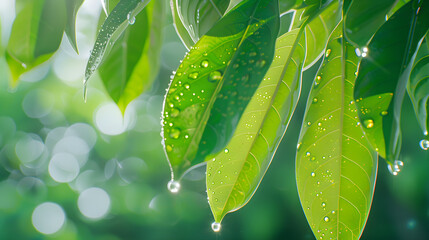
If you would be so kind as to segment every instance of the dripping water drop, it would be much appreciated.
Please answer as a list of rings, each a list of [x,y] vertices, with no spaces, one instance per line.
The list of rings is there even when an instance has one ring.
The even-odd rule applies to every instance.
[[[168,190],[172,193],[178,193],[180,189],[181,186],[179,182],[174,180],[175,179],[171,179],[168,183],[167,186]]]
[[[213,222],[211,225],[212,230],[215,232],[219,232],[221,229],[221,224],[216,222]]]

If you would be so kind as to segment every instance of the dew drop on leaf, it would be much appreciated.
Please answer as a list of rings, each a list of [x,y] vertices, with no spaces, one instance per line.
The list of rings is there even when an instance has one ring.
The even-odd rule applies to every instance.
[[[210,83],[211,82],[215,82],[219,81],[222,77],[222,73],[219,71],[212,71],[209,75],[208,79]]]
[[[179,182],[174,180],[175,179],[173,179],[169,181],[167,185],[168,190],[172,193],[178,193],[180,189],[181,186]]]
[[[166,147],[166,151],[169,152],[171,152],[173,150],[171,145],[167,145]]]
[[[325,57],[329,57],[330,53],[331,53],[331,49],[327,49],[325,55]]]
[[[132,12],[129,12],[127,15],[127,19],[129,24],[132,25],[134,24],[136,19],[135,20],[135,16],[133,16]]]
[[[178,139],[180,135],[181,132],[180,129],[176,128],[172,128],[174,129],[171,129],[170,133],[170,137],[174,139]]]
[[[328,216],[325,216],[324,219],[325,222],[329,222],[330,220]]]
[[[170,114],[172,117],[177,117],[179,115],[180,111],[180,110],[176,108],[172,108]]]
[[[193,72],[189,74],[188,77],[189,79],[193,79],[194,80],[198,78],[199,73],[197,72]]]
[[[188,84],[184,84],[185,89],[190,89],[190,85]]]
[[[365,128],[369,129],[373,127],[374,127],[374,121],[371,119],[365,119],[363,122],[363,123],[365,127]]]
[[[321,205],[324,209],[326,207],[326,203],[324,202],[323,201]]]
[[[213,222],[211,225],[212,230],[215,232],[219,232],[221,229],[221,224],[216,222]]]
[[[316,175],[315,172],[312,172],[311,175],[313,177],[317,176]]]
[[[420,141],[420,147],[424,150],[428,150],[429,148],[429,140],[424,139]]]
[[[389,113],[387,111],[383,111],[379,114],[382,116],[385,116]]]
[[[203,60],[201,63],[201,67],[206,68],[210,65],[209,64],[208,60]]]
[[[225,147],[224,153],[228,153],[230,151],[226,148]]]
[[[389,172],[393,175],[396,176],[401,171],[403,166],[404,166],[404,163],[403,162],[399,160],[395,160],[393,164],[389,164],[388,167]]]

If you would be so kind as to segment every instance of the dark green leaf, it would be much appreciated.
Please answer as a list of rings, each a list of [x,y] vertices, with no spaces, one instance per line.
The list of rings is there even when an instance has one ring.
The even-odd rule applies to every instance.
[[[325,58],[312,87],[307,103],[306,111],[301,131],[296,160],[296,180],[301,203],[307,219],[316,239],[359,239],[366,222],[370,208],[374,189],[377,166],[377,153],[372,150],[359,122],[357,110],[353,100],[353,90],[355,79],[355,74],[359,60],[355,54],[353,46],[346,42],[343,36],[343,25],[339,24],[332,34],[328,43]]]
[[[104,22],[98,35],[86,67],[85,75],[84,88],[85,88],[84,93],[86,99],[86,86],[87,82],[92,75],[99,66],[102,61],[108,47],[108,46],[113,44],[122,33],[128,26],[130,24],[134,23],[136,15],[145,7],[150,0],[121,0],[115,7],[111,13]]]
[[[354,95],[358,108],[358,112],[365,131],[372,145],[379,153],[384,158],[391,164],[398,158],[401,145],[400,123],[401,107],[416,50],[419,46],[429,26],[429,1],[422,1],[414,0],[405,5],[392,16],[377,32],[366,49],[361,50],[366,57],[363,58],[360,65]]]
[[[260,0],[258,1],[244,1],[238,5],[213,26],[207,34],[203,36],[189,52],[177,70],[165,98],[163,116],[163,134],[165,141],[165,149],[174,173],[179,176],[191,166],[203,161],[207,154],[214,153],[225,147],[235,129],[243,111],[265,74],[273,58],[274,50],[274,45],[278,30],[279,20],[278,1]],[[199,150],[199,157],[195,156]]]
[[[352,0],[349,7],[344,9],[346,13],[344,22],[345,26],[345,34],[348,41],[357,46],[361,47],[366,46],[369,41],[374,34],[378,29],[386,20],[386,15],[393,6],[395,4],[395,0]]]
[[[100,76],[109,94],[119,107],[123,114],[128,103],[140,95],[146,89],[150,87],[158,72],[159,66],[159,56],[162,43],[162,30],[164,17],[164,1],[153,1],[139,14],[136,16],[135,23],[127,28],[119,39],[115,43],[110,52],[105,58],[99,68]]]
[[[76,52],[77,53],[78,53],[78,49],[76,39],[76,31],[75,27],[76,21],[76,15],[78,10],[82,4],[84,0],[66,0],[66,6],[67,20],[65,28],[65,32],[69,40],[69,41]]]
[[[408,83],[408,92],[413,104],[416,115],[424,134],[428,136],[429,122],[428,114],[429,110],[429,47],[426,43],[422,43],[417,53],[412,69],[409,82]],[[429,40],[426,35],[425,41],[428,42]]]

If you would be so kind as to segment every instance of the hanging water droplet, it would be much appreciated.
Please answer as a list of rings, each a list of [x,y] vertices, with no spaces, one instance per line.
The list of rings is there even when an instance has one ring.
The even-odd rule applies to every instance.
[[[331,53],[331,49],[327,49],[325,55],[326,58],[329,57],[330,53]]]
[[[329,222],[330,220],[328,216],[325,216],[324,219],[325,222]]]
[[[215,232],[219,232],[221,229],[221,224],[216,222],[213,222],[211,225],[212,230]]]
[[[428,150],[429,148],[429,140],[424,139],[420,141],[420,147],[424,150]]]
[[[172,128],[174,129],[171,129],[170,134],[169,136],[174,139],[178,139],[180,137],[180,133],[181,133],[180,129],[176,128]]]
[[[189,74],[188,77],[189,79],[193,79],[194,80],[198,78],[199,73],[197,72],[193,72]]]
[[[370,128],[374,127],[374,121],[371,119],[365,119],[363,122],[363,123],[365,127],[366,128],[370,129]]]
[[[127,19],[129,24],[132,25],[134,24],[136,19],[135,20],[135,16],[133,16],[132,12],[129,12],[127,15]]]
[[[389,172],[393,175],[396,176],[401,171],[403,166],[404,166],[404,163],[403,162],[399,160],[395,160],[393,164],[389,164],[388,167]]]
[[[209,64],[208,60],[203,60],[201,63],[201,67],[206,68],[210,65]]]
[[[180,189],[181,186],[179,182],[174,180],[175,179],[171,179],[168,183],[167,186],[168,190],[172,193],[178,193]]]
[[[356,48],[355,51],[356,54],[359,58],[362,54],[362,53],[360,49],[358,48]]]
[[[208,79],[210,83],[211,82],[215,82],[219,81],[222,77],[222,73],[219,71],[212,71],[209,75]]]

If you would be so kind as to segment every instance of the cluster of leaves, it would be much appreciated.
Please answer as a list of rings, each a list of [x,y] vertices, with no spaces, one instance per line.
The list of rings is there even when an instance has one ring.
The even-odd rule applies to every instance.
[[[202,164],[207,164],[206,179],[208,200],[215,219],[214,230],[219,230],[219,224],[227,213],[237,210],[248,202],[258,187],[288,126],[301,95],[302,73],[316,63],[321,63],[307,99],[307,104],[296,154],[296,180],[302,207],[316,238],[358,239],[363,231],[371,205],[377,172],[378,155],[385,159],[392,174],[397,175],[403,163],[399,160],[401,144],[400,120],[402,103],[407,92],[412,101],[424,135],[428,135],[429,87],[429,0],[423,0],[343,0],[197,0],[172,0],[170,5],[177,33],[189,51],[174,74],[164,100],[162,124],[162,142],[171,167],[172,179],[169,186],[174,193],[178,191],[180,178],[188,171]],[[106,17],[100,16],[100,30],[86,69],[85,84],[97,69],[109,94],[123,112],[129,102],[150,86],[158,71],[162,20],[166,3],[162,1],[136,0],[103,0]],[[21,8],[17,0],[18,15],[12,30],[11,41],[7,48],[7,60],[15,80],[24,72],[46,60],[57,50],[64,30],[77,51],[74,35],[74,18],[82,0],[67,1],[49,0],[35,1]],[[422,140],[421,145],[425,150],[429,148],[429,140]],[[24,39],[25,45],[19,44],[12,39]]]

